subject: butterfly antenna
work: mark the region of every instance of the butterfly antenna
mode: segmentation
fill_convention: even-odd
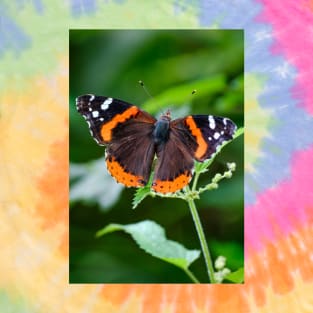
[[[187,103],[191,103],[192,102],[192,98],[197,92],[196,88],[195,90],[194,88],[191,93],[186,97],[186,101]]]
[[[145,86],[143,81],[141,80],[139,80],[138,83],[142,86],[144,90],[150,98],[153,98],[146,87]]]

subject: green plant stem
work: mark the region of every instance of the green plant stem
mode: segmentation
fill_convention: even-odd
[[[195,191],[196,189],[196,188],[200,174],[200,172],[195,172],[194,178],[193,180],[192,191]]]
[[[185,268],[184,270],[188,277],[195,283],[200,283],[200,282],[188,268]]]
[[[210,282],[215,284],[214,274],[214,270],[213,265],[208,247],[203,230],[199,216],[193,199],[189,199],[188,202],[189,207],[193,218],[198,235],[200,241],[201,247],[205,261],[206,266]]]

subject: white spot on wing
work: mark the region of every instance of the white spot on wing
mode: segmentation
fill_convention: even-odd
[[[212,129],[215,129],[216,124],[213,116],[211,115],[209,115],[208,119],[209,123],[209,127]]]
[[[95,95],[91,94],[89,94],[90,96],[89,102],[91,102],[95,99]]]
[[[93,117],[96,118],[99,116],[99,112],[97,111],[93,111],[92,114]]]
[[[213,136],[215,140],[216,138],[216,140],[220,137],[220,133],[216,132],[215,132]]]
[[[103,110],[107,110],[109,106],[113,101],[113,100],[112,98],[108,98],[102,103],[101,108]]]

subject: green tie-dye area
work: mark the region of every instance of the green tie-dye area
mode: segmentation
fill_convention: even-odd
[[[258,153],[260,153],[260,146],[263,138],[270,135],[268,128],[270,121],[271,117],[271,113],[269,109],[265,109],[261,108],[258,104],[258,98],[262,92],[262,88],[264,85],[263,79],[256,76],[250,73],[245,73],[245,127],[250,130],[245,135],[245,170],[249,172],[253,172],[254,164],[257,160],[259,156]]]
[[[36,75],[44,76],[48,74],[54,74],[60,58],[68,56],[68,30],[79,28],[93,29],[130,28],[173,28],[194,28],[198,26],[196,18],[196,6],[191,10],[174,15],[174,10],[171,2],[164,0],[156,2],[150,1],[138,1],[132,0],[128,2],[126,7],[114,1],[109,1],[104,5],[99,3],[96,10],[87,14],[82,13],[76,16],[71,13],[69,4],[61,1],[46,1],[40,14],[31,2],[21,1],[19,6],[15,1],[5,1],[1,5],[8,18],[12,19],[21,32],[25,33],[25,37],[13,38],[17,34],[3,28],[3,37],[6,37],[7,47],[13,49],[6,49],[1,56],[0,63],[1,70],[0,77],[0,89],[3,93],[13,84],[23,92],[23,88],[29,88],[27,79]],[[14,48],[19,45],[14,41],[21,40],[25,41],[25,49],[18,51]],[[163,14],[169,11],[173,14]],[[172,22],[175,17],[175,23]]]
[[[289,147],[294,150],[282,172],[285,176],[277,178],[272,185],[266,184],[257,176],[254,182],[263,186],[255,201],[250,200],[245,238],[247,247],[245,285],[91,285],[86,284],[76,285],[68,283],[68,117],[68,28],[190,28],[217,24],[221,27],[241,28],[256,23],[255,16],[264,11],[263,22],[272,26],[269,35],[280,47],[280,52],[292,66],[297,67],[299,80],[290,82],[290,86],[299,84],[292,95],[297,97],[296,105],[283,98],[289,114],[279,122],[293,127],[300,109],[303,117],[299,126],[312,121],[312,98],[307,83],[312,76],[311,66],[303,66],[310,63],[309,53],[313,47],[307,32],[312,21],[312,6],[309,1],[242,1],[231,4],[225,1],[103,1],[73,1],[69,3],[58,1],[1,1],[0,58],[0,148],[0,224],[0,306],[1,312],[223,312],[231,309],[235,312],[290,312],[309,313],[313,311],[312,238],[312,177],[310,169],[313,161],[312,139],[308,136],[310,124],[296,133],[302,136],[298,141],[292,141],[293,132],[286,135]],[[246,135],[246,157],[246,171],[256,172],[258,166],[265,166],[258,158],[267,152],[263,137],[271,137],[269,126],[275,124],[272,120],[280,111],[270,107],[263,108],[258,100],[267,83],[250,72],[246,84]],[[284,36],[287,27],[289,36],[298,36],[306,45],[298,55]],[[254,113],[262,116],[262,122],[254,123]],[[255,64],[260,61],[260,55],[255,54]],[[275,172],[275,167],[269,161],[270,170]],[[80,2],[81,10],[72,8]],[[207,24],[202,14],[207,15]],[[250,47],[246,41],[246,50]]]

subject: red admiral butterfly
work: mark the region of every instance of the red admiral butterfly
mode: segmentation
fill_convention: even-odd
[[[126,102],[120,100],[107,97],[91,95],[81,95],[76,100],[77,110],[86,120],[89,126],[91,134],[99,145],[107,145],[106,152],[106,161],[108,170],[117,181],[128,187],[139,187],[147,184],[155,154],[157,158],[152,186],[155,192],[166,193],[178,191],[188,184],[191,178],[194,164],[194,159],[201,162],[211,157],[221,142],[231,140],[237,126],[228,118],[209,115],[192,115],[182,118],[171,120],[169,111],[156,120],[153,116]]]

